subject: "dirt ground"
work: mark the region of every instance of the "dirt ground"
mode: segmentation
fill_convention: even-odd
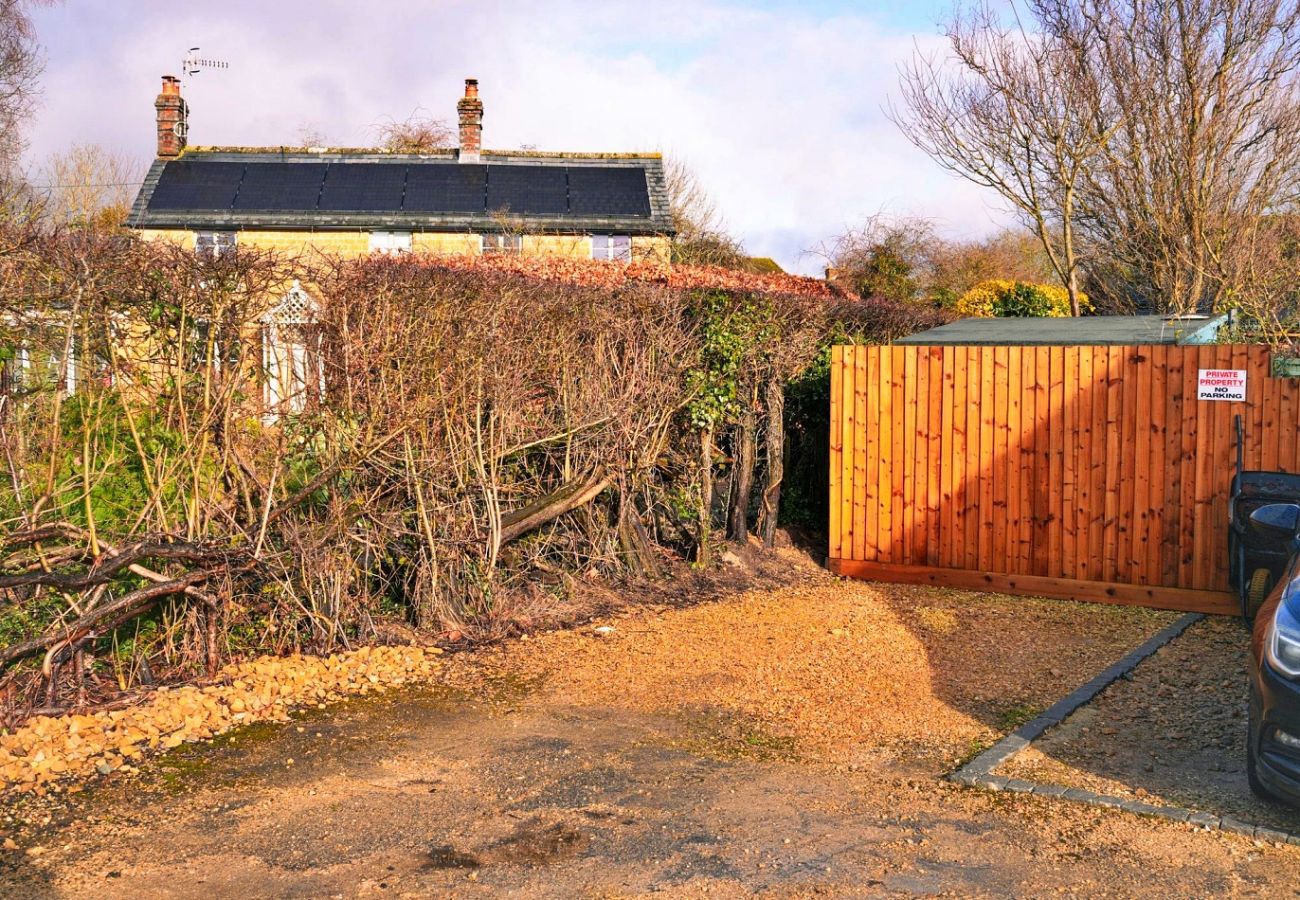
[[[1002,774],[1076,787],[1161,805],[1178,805],[1300,833],[1300,811],[1256,799],[1247,785],[1244,763],[1248,705],[1248,633],[1239,621],[1226,618],[1205,619],[1140,665],[1128,680],[1119,682],[999,770]]]
[[[653,606],[575,631],[549,634],[454,659],[442,684],[312,710],[287,725],[253,727],[206,745],[176,750],[131,779],[112,777],[72,797],[27,799],[8,807],[0,824],[19,849],[0,852],[0,895],[130,897],[466,896],[503,894],[576,897],[672,896],[1107,895],[1269,895],[1300,884],[1300,851],[1049,799],[969,791],[941,781],[943,772],[1058,697],[1171,619],[1148,611],[844,582],[812,574],[800,584],[681,609]]]

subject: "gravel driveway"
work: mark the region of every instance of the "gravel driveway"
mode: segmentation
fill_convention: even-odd
[[[816,575],[803,584],[684,609],[645,608],[604,624],[614,630],[555,633],[456,659],[443,684],[309,711],[285,726],[259,726],[207,746],[184,747],[127,779],[115,775],[73,796],[29,798],[7,808],[4,826],[18,849],[0,853],[0,895],[69,897],[434,896],[514,893],[524,896],[731,896],[1042,895],[1237,895],[1285,890],[1300,882],[1300,854],[1294,849],[1058,801],[973,792],[942,781],[946,770],[1158,629],[1169,617],[1146,611],[842,582]]]
[[[1258,800],[1249,790],[1244,765],[1248,701],[1248,632],[1238,620],[1219,617],[1204,619],[1140,665],[1128,679],[1121,680],[998,770],[998,774],[1065,785],[1157,804],[1176,805],[1300,833],[1300,811]]]

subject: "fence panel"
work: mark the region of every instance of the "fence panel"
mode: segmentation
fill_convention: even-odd
[[[830,565],[834,571],[853,576],[1215,612],[1236,610],[1227,582],[1227,501],[1235,456],[1232,422],[1240,414],[1246,431],[1245,467],[1300,473],[1297,409],[1300,387],[1294,380],[1270,377],[1270,351],[1259,346],[835,347],[832,356]],[[1197,390],[1200,369],[1244,369],[1247,373],[1245,402],[1199,400]]]

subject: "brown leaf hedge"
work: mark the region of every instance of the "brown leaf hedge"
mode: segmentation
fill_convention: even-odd
[[[492,639],[547,620],[562,606],[578,578],[658,577],[680,560],[706,564],[723,522],[734,539],[755,529],[770,542],[778,517],[786,460],[784,386],[823,359],[830,340],[887,340],[943,319],[931,307],[857,298],[814,279],[716,269],[515,257],[286,258],[250,249],[212,257],[115,233],[30,231],[0,239],[0,346],[7,378],[0,386],[0,689],[7,718],[110,699],[145,685],[215,672],[227,661],[261,653],[326,652],[383,639],[394,631]],[[294,372],[296,403],[267,406],[269,370]],[[285,321],[280,302],[291,289],[311,297],[310,317]]]

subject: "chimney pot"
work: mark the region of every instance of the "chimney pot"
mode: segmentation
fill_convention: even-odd
[[[161,91],[155,101],[157,132],[157,155],[161,158],[173,158],[180,155],[187,143],[187,123],[188,107],[181,95],[179,78],[166,74],[162,79]]]
[[[459,161],[463,163],[478,163],[481,159],[481,144],[483,105],[478,96],[478,79],[468,78],[465,81],[465,95],[457,104],[459,124]]]

